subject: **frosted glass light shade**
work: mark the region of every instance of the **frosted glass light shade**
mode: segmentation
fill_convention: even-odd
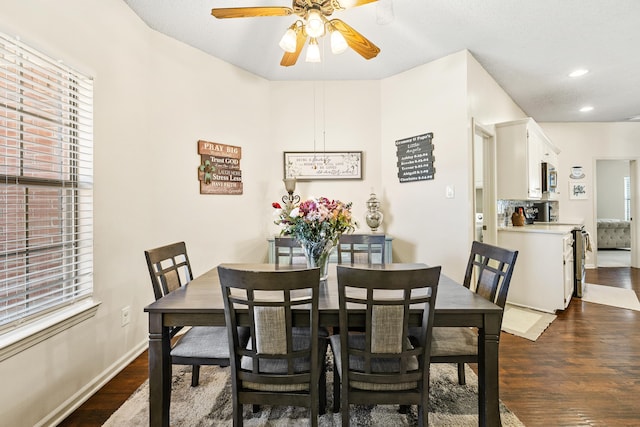
[[[281,39],[279,45],[284,51],[292,53],[296,51],[297,39],[296,34],[294,30],[290,28],[285,33]]]
[[[306,31],[309,36],[314,38],[322,36],[325,33],[324,22],[319,12],[315,10],[308,11],[307,20]]]
[[[296,183],[296,179],[294,178],[286,178],[282,180],[284,181],[285,188],[288,193],[293,193],[295,190]]]
[[[333,54],[341,54],[347,49],[348,45],[343,35],[338,31],[336,30],[331,32],[331,49]]]
[[[316,62],[321,62],[319,47],[316,39],[312,37],[307,47],[306,56],[306,62],[312,62],[318,63]]]

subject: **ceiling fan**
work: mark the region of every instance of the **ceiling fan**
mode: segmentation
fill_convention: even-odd
[[[343,53],[348,46],[367,60],[376,57],[380,50],[377,46],[340,19],[327,19],[337,10],[342,10],[371,3],[378,0],[292,0],[292,7],[281,6],[213,8],[211,14],[218,19],[267,16],[286,16],[294,14],[301,17],[289,27],[280,41],[279,45],[285,52],[280,63],[283,66],[291,66],[295,64],[308,38],[309,40],[306,62],[320,62],[320,55],[317,38],[324,36],[328,30],[331,36],[331,48],[333,53]]]

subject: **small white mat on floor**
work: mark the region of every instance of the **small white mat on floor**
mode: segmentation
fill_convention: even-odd
[[[588,283],[584,283],[582,301],[612,306],[639,311],[640,311],[640,304],[636,292],[630,289],[621,288]]]
[[[534,341],[536,341],[545,329],[556,319],[556,315],[506,304],[505,306],[502,324],[502,330],[508,333]]]

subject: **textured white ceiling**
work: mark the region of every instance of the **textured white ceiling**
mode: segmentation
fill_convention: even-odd
[[[640,114],[640,0],[391,0],[395,18],[387,25],[376,24],[378,3],[374,3],[334,13],[332,17],[341,19],[380,47],[382,53],[368,62],[351,50],[339,55],[331,54],[329,46],[321,47],[323,62],[319,64],[305,63],[303,51],[295,66],[282,68],[279,64],[283,52],[277,45],[285,30],[295,21],[296,16],[240,18],[220,20],[210,15],[213,7],[291,6],[290,0],[124,0],[149,27],[255,74],[270,80],[362,80],[381,79],[467,48],[472,54],[527,114],[540,122],[595,121],[625,121]],[[572,79],[566,75],[576,68],[588,68],[591,72],[582,78]],[[583,105],[593,105],[593,111],[584,114],[578,111]]]

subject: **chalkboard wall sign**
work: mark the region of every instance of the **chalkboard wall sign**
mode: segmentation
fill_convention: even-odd
[[[399,182],[403,183],[424,180],[433,180],[435,173],[433,150],[434,150],[433,141],[433,132],[423,134],[395,141],[397,152],[397,161]]]
[[[234,146],[200,140],[198,142],[198,153],[201,157],[201,163],[198,169],[198,178],[200,182],[200,194],[218,194],[241,195],[243,191],[242,174],[240,169],[241,147]]]

